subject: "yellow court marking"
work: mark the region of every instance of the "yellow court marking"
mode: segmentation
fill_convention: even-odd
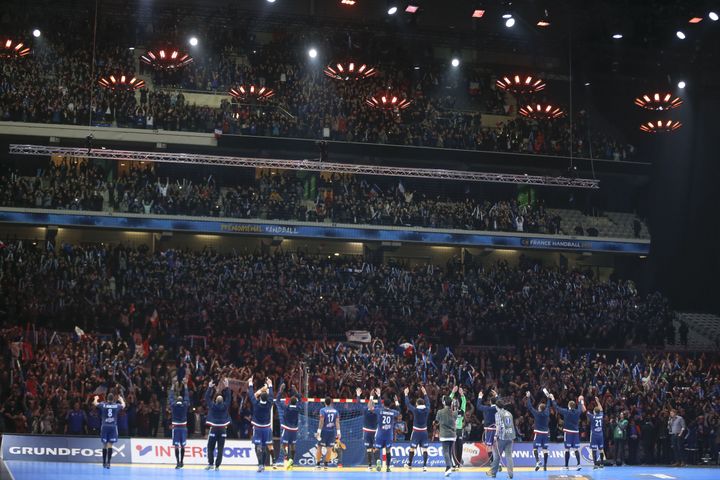
[[[265,472],[268,473],[276,472],[280,473],[301,472],[314,472],[325,473],[325,470],[316,470],[315,467],[302,467],[294,466],[290,470],[280,467],[274,470],[270,467],[266,467]],[[327,472],[374,473],[386,473],[383,466],[381,472],[377,472],[373,466],[373,471],[369,471],[365,465],[364,467],[345,467],[341,468],[333,467],[328,468]],[[175,464],[116,464],[116,466],[130,467],[175,469]],[[254,472],[258,466],[221,465],[221,471],[249,471]],[[488,471],[490,467],[463,467],[459,472],[453,472],[453,475],[465,473],[482,473]],[[412,470],[402,467],[393,467],[390,473],[422,473],[422,467],[415,466]],[[183,470],[201,470],[205,469],[206,465],[185,465]],[[515,467],[513,472],[535,472],[534,467]],[[444,467],[428,467],[428,472],[444,472]],[[548,472],[553,471],[564,471],[563,467],[548,467]],[[507,468],[503,466],[503,472]],[[593,467],[583,467],[586,469]],[[574,469],[569,472],[575,472]]]

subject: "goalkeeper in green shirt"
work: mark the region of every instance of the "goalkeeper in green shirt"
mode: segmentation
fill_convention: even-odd
[[[456,414],[456,439],[453,451],[453,461],[454,463],[453,470],[456,471],[462,466],[463,446],[464,424],[467,401],[463,388],[455,385],[452,390],[450,397],[453,402],[453,410]],[[455,397],[459,394],[459,399]]]

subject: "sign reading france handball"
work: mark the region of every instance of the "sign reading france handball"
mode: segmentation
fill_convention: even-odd
[[[132,463],[159,464],[175,464],[174,448],[171,443],[170,439],[160,439],[132,438],[130,444]],[[244,441],[227,439],[225,444],[223,461],[223,465],[257,465],[257,458],[254,447],[250,441]],[[189,465],[207,465],[207,439],[189,439],[185,448],[184,462]]]
[[[103,213],[73,214],[47,210],[41,211],[29,211],[4,207],[0,212],[0,222],[45,225],[55,225],[63,227],[83,227],[154,231],[173,231],[203,233],[277,236],[296,238],[314,238],[353,241],[388,241],[460,246],[489,247],[513,249],[521,248],[584,251],[598,251],[645,255],[649,253],[649,242],[631,240],[575,239],[540,235],[504,233],[492,233],[452,230],[440,230],[425,228],[382,228],[366,226],[301,222],[293,223],[265,223],[249,221],[240,222],[160,215],[150,216],[137,214],[111,215]]]
[[[4,434],[2,438],[2,458],[6,461],[10,460],[31,461],[54,462],[102,463],[102,446],[98,437],[76,437]],[[120,464],[131,463],[132,459],[129,439],[120,439],[113,447],[112,462]]]

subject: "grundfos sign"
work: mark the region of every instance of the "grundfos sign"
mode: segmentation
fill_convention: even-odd
[[[2,460],[46,461],[61,462],[98,463],[102,461],[102,448],[99,438],[89,437],[22,435],[4,434],[2,440]],[[121,439],[113,446],[113,463],[131,463],[130,439]]]

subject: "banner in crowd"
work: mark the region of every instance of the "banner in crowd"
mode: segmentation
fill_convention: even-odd
[[[301,222],[275,224],[246,220],[242,222],[214,220],[202,220],[185,217],[153,216],[126,214],[122,215],[97,213],[77,214],[59,213],[55,211],[31,211],[19,209],[3,208],[0,212],[0,222],[45,225],[54,225],[62,227],[86,227],[152,231],[182,231],[199,233],[234,234],[329,239],[353,241],[389,241],[459,246],[488,247],[515,249],[519,248],[582,251],[599,251],[643,255],[649,254],[650,241],[631,239],[621,241],[522,234],[506,233],[482,234],[475,232],[454,231],[419,228],[387,228],[368,226],[345,226],[333,224],[312,224]]]
[[[158,464],[171,464],[175,462],[174,449],[169,439],[160,439],[134,438],[130,440],[132,453],[131,458],[133,463]],[[227,439],[224,446],[223,464],[230,465],[257,465],[257,458],[254,447],[249,440],[237,440]],[[184,462],[189,465],[207,465],[207,439],[189,439],[185,448],[185,455]]]
[[[2,459],[6,461],[11,460],[57,462],[102,463],[102,445],[99,438],[93,437],[86,437],[35,435],[26,435],[4,434],[2,438]],[[131,441],[127,439],[120,439],[113,447],[112,463],[132,463],[131,448]]]

